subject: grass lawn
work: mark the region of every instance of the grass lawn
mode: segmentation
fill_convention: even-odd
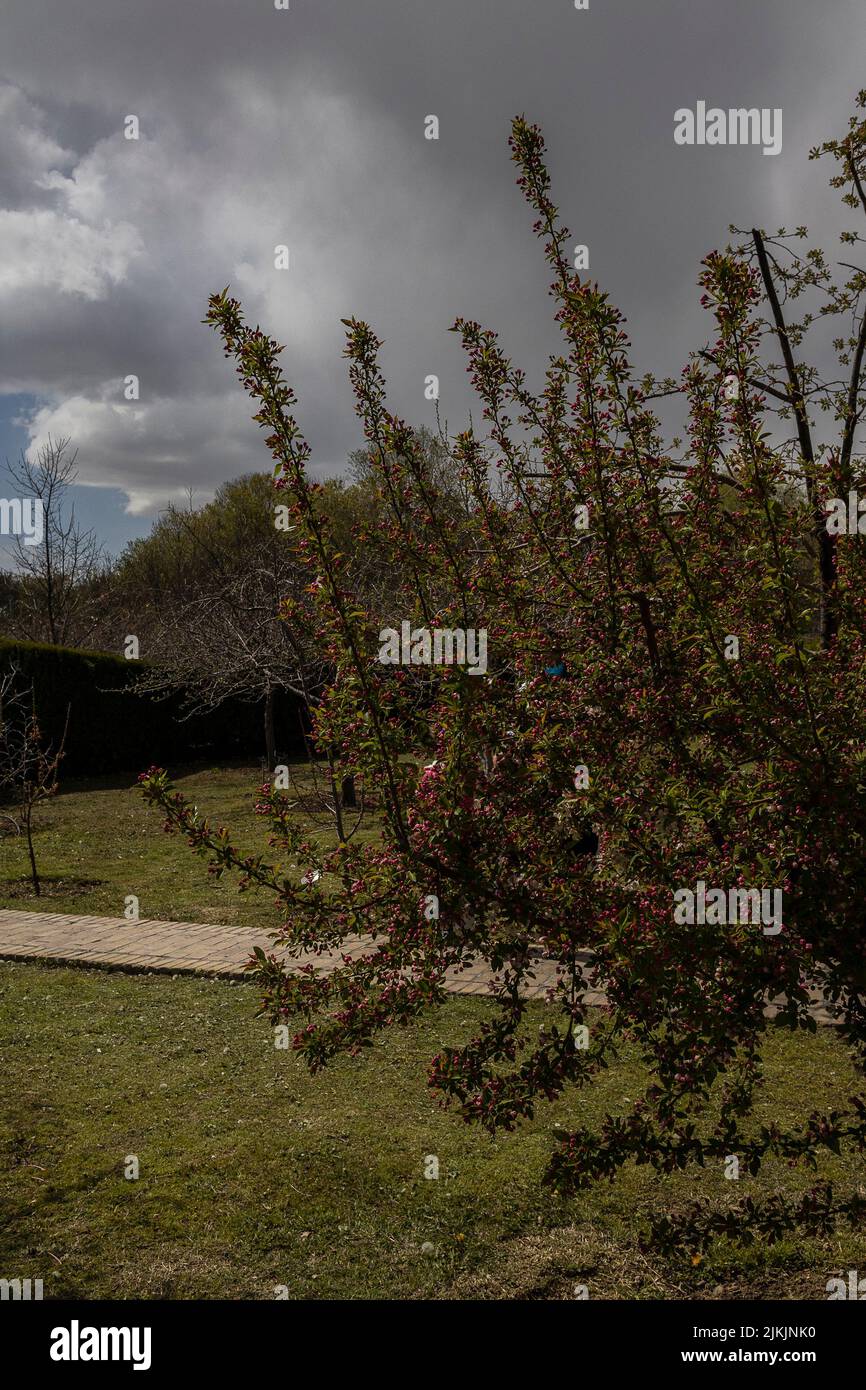
[[[279,921],[270,895],[262,890],[239,894],[230,875],[218,881],[208,875],[206,862],[193,855],[183,838],[163,833],[161,815],[146,806],[134,778],[114,778],[64,782],[57,798],[38,807],[34,840],[38,866],[44,879],[41,897],[35,897],[29,877],[25,838],[0,834],[0,908],[122,916],[127,894],[139,896],[141,917],[271,928]],[[240,848],[249,853],[266,851],[265,829],[253,810],[261,774],[257,767],[234,765],[179,770],[174,779],[179,789],[217,824],[227,824]],[[329,835],[326,818],[307,810],[299,817],[311,831]],[[292,767],[303,793],[313,791],[305,763]],[[361,835],[374,833],[374,821],[367,815]]]
[[[283,1284],[292,1298],[573,1298],[576,1284],[586,1284],[591,1297],[758,1297],[823,1299],[829,1275],[866,1266],[866,1235],[845,1232],[828,1241],[790,1240],[769,1249],[720,1246],[701,1263],[651,1260],[637,1250],[637,1232],[651,1211],[676,1208],[702,1193],[722,1199],[811,1184],[813,1177],[773,1162],[759,1178],[726,1183],[720,1170],[661,1178],[632,1165],[616,1183],[565,1201],[538,1182],[558,1127],[622,1111],[640,1084],[640,1068],[626,1055],[594,1089],[541,1108],[535,1123],[493,1141],[436,1107],[425,1085],[426,1062],[443,1043],[463,1038],[489,1007],[483,999],[457,998],[412,1029],[396,1031],[357,1059],[343,1059],[315,1078],[291,1052],[277,1050],[268,1023],[253,1018],[255,990],[244,984],[0,963],[0,1248],[0,1269],[5,1277],[44,1278],[47,1297],[268,1298]],[[768,1085],[756,1118],[796,1122],[809,1095],[830,1106],[854,1080],[845,1051],[828,1028],[813,1038],[774,1032],[769,1047]],[[846,1184],[866,1179],[863,1160],[828,1158],[819,1171]],[[424,1158],[432,1153],[439,1159],[439,1180],[424,1179]],[[139,1157],[139,1180],[123,1177],[129,1154]],[[546,1007],[533,1005],[532,1027]]]
[[[440,1012],[311,1078],[295,1054],[277,1050],[250,985],[0,962],[0,1276],[44,1279],[47,1297],[272,1298],[280,1285],[294,1298],[573,1298],[576,1284],[586,1284],[591,1298],[752,1297],[825,1299],[827,1278],[866,1265],[866,1234],[846,1232],[825,1241],[798,1239],[752,1250],[722,1243],[703,1261],[649,1259],[638,1250],[638,1235],[650,1212],[677,1210],[702,1193],[730,1203],[745,1194],[808,1188],[817,1176],[770,1162],[759,1178],[726,1183],[720,1170],[665,1177],[631,1165],[615,1183],[564,1201],[539,1184],[558,1129],[625,1112],[643,1082],[639,1064],[627,1054],[591,1089],[541,1107],[533,1124],[493,1140],[437,1107],[426,1088],[426,1067],[434,1052],[469,1035],[490,1008],[483,998],[453,998]],[[133,782],[71,783],[40,812],[36,846],[47,889],[37,900],[27,885],[24,845],[12,836],[0,840],[0,907],[121,915],[126,894],[137,893],[144,916],[270,927],[276,919],[268,894],[238,895],[230,880],[214,881],[181,839],[161,833],[159,814],[146,808]],[[828,1108],[857,1084],[847,1053],[830,1028],[813,1036],[771,1032],[766,1083],[755,1119],[795,1126],[815,1104]],[[174,780],[201,808],[230,827],[244,849],[262,847],[252,808],[258,771],[238,766],[188,770]],[[866,1161],[825,1156],[817,1175],[866,1185]],[[424,1159],[438,1156],[439,1180],[424,1178]],[[123,1177],[131,1153],[140,1163],[138,1180]],[[529,1027],[536,1029],[547,1007],[532,1005]]]

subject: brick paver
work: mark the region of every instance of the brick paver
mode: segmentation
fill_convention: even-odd
[[[243,967],[257,945],[280,956],[267,932],[241,927],[144,919],[133,922],[123,918],[0,910],[0,958],[91,965],[139,972],[184,973],[249,980]],[[356,958],[370,949],[370,939],[355,936],[346,939],[339,950],[293,957],[289,967],[295,971],[310,963],[318,971],[329,973],[347,955]],[[449,970],[447,978],[448,991],[455,994],[488,994],[494,975],[480,961],[469,968]],[[556,962],[539,956],[533,963],[534,978],[526,983],[522,992],[526,998],[541,998],[557,982]],[[834,1023],[817,990],[813,992],[812,1011],[819,1023]],[[601,990],[586,995],[588,1005],[602,1005],[606,1000]],[[770,1003],[766,1011],[770,1016],[777,1011]],[[585,968],[589,958],[581,954]]]
[[[241,979],[250,978],[243,968],[257,945],[286,959],[286,953],[276,950],[268,933],[241,927],[144,919],[133,922],[123,918],[0,910],[0,958],[45,960],[70,964],[85,964],[143,972],[186,973]],[[371,949],[370,939],[348,936],[339,949],[318,954],[308,953],[291,958],[290,969],[297,970],[310,963],[323,974],[332,971],[346,955],[356,958]],[[481,965],[449,972],[449,992],[479,994],[487,993],[493,976],[489,970]],[[541,959],[535,965],[535,977],[524,989],[528,997],[541,997],[556,981],[556,963]]]

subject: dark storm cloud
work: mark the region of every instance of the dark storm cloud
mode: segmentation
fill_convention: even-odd
[[[591,0],[589,12],[576,12],[570,0],[292,0],[289,12],[275,11],[269,0],[120,3],[116,0],[7,0],[0,45],[6,153],[0,160],[0,313],[4,327],[0,390],[33,392],[43,403],[31,431],[74,434],[83,481],[123,487],[134,510],[146,511],[188,484],[203,492],[228,475],[266,464],[242,395],[210,332],[200,325],[208,293],[230,281],[253,317],[286,342],[285,365],[301,396],[298,414],[319,465],[336,471],[359,438],[341,359],[341,316],[366,316],[382,337],[394,408],[414,421],[433,423],[423,378],[440,375],[443,415],[461,427],[469,406],[458,340],[445,330],[460,312],[499,330],[503,344],[537,379],[555,342],[546,301],[548,273],[507,155],[508,123],[518,111],[543,124],[556,197],[575,240],[590,246],[590,269],[628,316],[639,368],[675,373],[705,333],[694,286],[701,256],[726,240],[728,223],[809,224],[824,233],[837,218],[823,169],[805,162],[808,147],[842,129],[857,87],[864,23],[857,0],[806,1]],[[754,148],[682,148],[673,143],[674,111],[702,99],[719,106],[782,107],[785,143],[777,159]],[[142,379],[141,401],[124,404],[120,382],[130,372]],[[289,272],[273,269],[273,247],[284,241],[292,252]],[[123,140],[123,119],[133,112],[141,121],[141,141]],[[422,138],[427,114],[440,117],[439,142]]]

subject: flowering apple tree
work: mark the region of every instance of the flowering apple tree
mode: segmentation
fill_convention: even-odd
[[[863,270],[838,286],[822,253],[796,250],[805,232],[751,233],[705,259],[699,277],[712,335],[675,381],[636,376],[620,312],[569,264],[569,233],[552,201],[540,129],[517,118],[509,146],[548,263],[559,345],[536,392],[492,331],[462,318],[455,324],[485,423],[450,440],[451,481],[444,481],[410,427],[388,410],[377,337],[363,321],[347,320],[345,356],[381,513],[348,555],[336,544],[273,338],[249,325],[228,290],[212,297],[208,316],[251,399],[275,462],[275,486],[297,529],[331,684],[316,714],[316,734],[380,810],[380,836],[322,845],[299,830],[283,793],[266,783],[255,807],[268,833],[268,851],[246,858],[154,768],[143,778],[146,797],[212,866],[273,892],[281,912],[274,945],[295,953],[339,949],[359,935],[367,942],[330,973],[295,969],[259,950],[253,965],[271,1022],[297,1019],[294,1045],[313,1070],[445,1000],[449,979],[479,961],[493,971],[492,1010],[469,1043],[445,1047],[430,1063],[429,1086],[469,1122],[508,1130],[568,1090],[590,1085],[626,1041],[639,1050],[649,1079],[627,1115],[566,1133],[551,1158],[546,1179],[565,1194],[614,1175],[630,1159],[663,1172],[737,1161],[753,1176],[771,1156],[814,1167],[821,1152],[864,1146],[866,1096],[830,1113],[805,1110],[798,1124],[758,1126],[752,1114],[768,1027],[814,1031],[818,995],[862,1065],[866,1035],[863,899],[866,888],[866,552],[860,536],[827,530],[828,506],[866,484],[856,449],[866,328]],[[648,1241],[701,1249],[718,1233],[772,1239],[791,1226],[819,1232],[862,1218],[866,1198],[821,1182],[796,1199],[751,1197],[655,1220]],[[866,123],[855,116],[844,139],[827,144],[847,203],[862,206]],[[486,632],[487,670],[430,661],[425,633]],[[843,316],[847,330],[833,342],[842,376],[829,380],[803,360],[803,342],[830,315]],[[391,574],[387,613],[364,606],[352,581],[359,553]],[[529,1026],[526,992],[540,955],[558,966],[540,1030]],[[409,624],[408,659],[382,661],[380,631]],[[685,437],[666,442],[655,403],[681,403]],[[795,323],[787,316],[801,296],[821,303]],[[590,990],[604,989],[605,1007],[588,1007]]]

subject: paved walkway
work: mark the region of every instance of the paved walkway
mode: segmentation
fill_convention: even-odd
[[[268,933],[249,928],[144,919],[133,922],[120,918],[0,910],[0,958],[41,960],[76,965],[84,964],[141,972],[187,973],[250,980],[243,968],[256,946],[285,958],[285,952],[276,951]],[[340,949],[318,955],[311,953],[291,958],[294,970],[310,963],[321,972],[330,973],[346,954],[356,958],[370,949],[370,939],[347,937]],[[486,994],[493,974],[481,963],[469,969],[449,971],[448,986],[450,993]],[[556,965],[552,960],[540,959],[535,964],[535,978],[524,990],[526,997],[540,997],[556,983]],[[603,995],[589,995],[589,1003],[603,1003]]]
[[[0,910],[0,958],[51,961],[59,964],[90,965],[139,972],[204,975],[249,980],[249,974],[242,969],[256,945],[279,956],[268,933],[249,928],[142,919],[134,923],[122,918]],[[308,963],[327,974],[347,955],[356,958],[370,949],[369,939],[349,936],[338,951],[292,957],[292,967],[296,970]],[[488,994],[493,975],[487,966],[479,963],[468,969],[448,971],[447,988],[453,994]],[[540,998],[557,982],[556,962],[539,956],[534,965],[534,979],[521,990],[526,998]],[[813,991],[812,1013],[820,1024],[834,1023],[818,992]],[[600,1005],[606,1001],[602,992],[589,992],[585,998],[588,1005]],[[771,1017],[777,1010],[771,1003],[766,1011]]]

